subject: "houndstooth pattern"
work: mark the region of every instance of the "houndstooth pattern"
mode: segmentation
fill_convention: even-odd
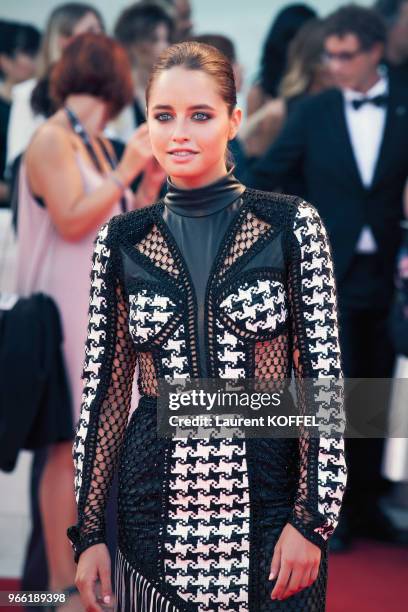
[[[221,378],[244,378],[246,374],[245,346],[244,341],[234,334],[217,318],[216,325],[216,336],[218,349],[217,353],[218,369],[218,376]]]
[[[248,331],[255,333],[266,330],[272,330],[276,329],[278,325],[286,321],[288,313],[284,288],[282,283],[278,281],[269,279],[263,280],[258,279],[254,284],[247,280],[239,286],[237,291],[227,296],[220,304],[220,308],[224,310],[233,321],[243,324]]]
[[[80,418],[77,425],[76,434],[73,446],[73,454],[75,458],[75,495],[78,504],[82,481],[85,446],[85,441],[88,433],[91,408],[94,401],[100,380],[100,371],[103,355],[106,348],[105,342],[106,338],[105,324],[106,326],[108,305],[103,294],[107,290],[103,279],[105,274],[110,255],[110,250],[106,243],[109,224],[105,224],[100,230],[95,245],[91,275],[92,293],[90,298],[88,332],[88,336],[85,351],[85,360],[83,372],[84,388],[82,397]]]
[[[189,378],[189,368],[184,324],[180,324],[172,335],[162,346],[163,355],[162,362],[163,377],[168,381],[175,379]]]
[[[320,395],[320,404],[317,411],[317,417],[322,420],[333,417],[333,411],[337,412],[338,422],[344,423],[342,390],[340,386],[341,371],[336,302],[336,292],[333,267],[327,233],[316,210],[309,204],[305,202],[299,205],[295,218],[294,233],[299,244],[301,252],[301,292],[304,310],[304,319],[307,342],[314,378],[333,378],[332,383],[325,380],[326,394]],[[347,480],[343,438],[322,437],[319,441],[317,464],[318,476],[318,512],[326,518],[324,524],[316,528],[315,532],[326,539],[332,534],[337,524],[341,503]]]
[[[177,588],[180,597],[196,603],[200,612],[209,612],[213,610],[234,610],[242,612],[248,609],[249,531],[249,495],[245,443],[237,444],[230,440],[214,441],[204,438],[203,440],[177,440],[171,459],[171,476],[169,486],[169,511],[165,543],[165,580]]]
[[[129,328],[135,343],[142,343],[150,340],[159,333],[166,324],[175,313],[176,304],[167,296],[158,294],[148,289],[142,289],[135,294],[129,294],[129,301],[130,313],[129,324]]]

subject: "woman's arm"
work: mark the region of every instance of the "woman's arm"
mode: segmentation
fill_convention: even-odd
[[[127,301],[116,268],[109,236],[110,230],[117,218],[102,227],[96,240],[93,260],[86,355],[83,374],[84,384],[80,417],[77,427],[73,450],[75,469],[75,491],[78,508],[78,524],[69,528],[68,535],[73,545],[76,562],[83,551],[95,544],[105,543],[105,509],[108,492],[117,460],[130,409],[131,395],[136,356],[133,343],[129,334]]]
[[[45,200],[48,212],[59,233],[68,241],[78,241],[88,233],[101,225],[121,194],[121,189],[118,183],[108,176],[95,190],[88,194],[84,193],[82,177],[78,165],[71,138],[65,129],[54,124],[48,124],[43,126],[35,136],[26,154],[27,171],[31,189],[35,195],[40,196]],[[140,173],[151,156],[150,143],[146,126],[142,126],[136,132],[127,146],[124,154],[114,173],[124,186],[128,186],[136,175]]]
[[[299,481],[292,515],[282,534],[278,549],[279,558],[290,557],[285,561],[283,571],[272,594],[276,596],[288,595],[311,584],[317,578],[320,559],[319,549],[324,549],[337,524],[346,483],[347,473],[344,450],[344,425],[343,386],[340,353],[336,290],[331,251],[326,230],[316,209],[305,201],[297,205],[289,238],[291,246],[289,277],[289,299],[293,330],[293,359],[299,408],[302,414],[315,415],[321,429],[312,433],[312,429],[303,428],[299,438]],[[272,565],[277,566],[276,558]]]
[[[291,522],[305,537],[322,548],[326,545],[337,524],[347,477],[343,436],[345,421],[336,289],[331,251],[327,232],[317,211],[312,205],[302,201],[298,206],[294,220],[292,239],[292,253],[290,273],[290,298],[293,326],[293,361],[298,391],[299,409],[304,413],[316,415],[320,426],[336,434],[333,438],[306,432],[300,440],[300,476],[298,492]]]

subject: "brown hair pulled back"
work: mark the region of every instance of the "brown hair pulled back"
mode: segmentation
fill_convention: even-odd
[[[201,70],[209,76],[213,78],[216,83],[218,91],[220,95],[227,105],[230,116],[236,105],[236,90],[233,70],[231,64],[224,54],[214,47],[207,44],[190,41],[171,45],[163,52],[157,61],[152,70],[146,90],[146,103],[148,106],[151,89],[154,82],[162,72],[170,69],[174,67],[182,67],[188,70]]]

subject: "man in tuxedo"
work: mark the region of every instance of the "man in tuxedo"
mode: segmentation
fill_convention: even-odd
[[[289,178],[296,170],[304,181],[305,192],[301,194],[317,208],[328,231],[332,247],[338,295],[340,332],[344,376],[348,378],[388,378],[392,376],[394,356],[387,332],[387,319],[393,294],[393,280],[395,259],[401,236],[402,198],[403,187],[408,175],[408,90],[378,68],[384,52],[386,36],[385,26],[379,14],[371,9],[350,5],[340,9],[327,18],[325,25],[325,56],[338,87],[307,99],[292,113],[278,138],[263,158],[253,166],[245,182],[248,186],[271,191],[280,189],[293,194]],[[346,454],[349,466],[348,489],[344,499],[341,519],[331,544],[332,548],[343,549],[349,545],[353,534],[363,534],[390,540],[398,539],[399,535],[381,511],[379,501],[388,483],[381,476],[383,440],[379,437],[368,439],[346,439]],[[364,411],[367,403],[366,395],[357,392],[345,403],[348,416],[354,411]],[[387,407],[386,389],[383,388],[383,409]]]

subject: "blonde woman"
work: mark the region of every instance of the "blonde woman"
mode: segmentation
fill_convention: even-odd
[[[306,23],[300,30],[289,47],[288,60],[288,66],[278,89],[279,97],[267,101],[259,109],[249,116],[244,126],[239,133],[246,152],[249,157],[261,157],[273,142],[282,128],[287,115],[295,104],[305,96],[314,94],[331,85],[332,81],[329,71],[322,61],[323,45],[323,36],[321,22],[315,19]]]

